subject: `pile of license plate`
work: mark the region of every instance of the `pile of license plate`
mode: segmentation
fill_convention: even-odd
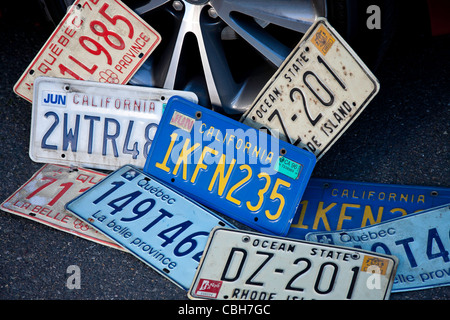
[[[14,92],[33,103],[29,153],[32,160],[46,164],[1,205],[4,210],[105,245],[131,253],[179,287],[184,288],[191,299],[297,300],[304,299],[388,299],[391,293],[449,285],[450,216],[450,190],[442,188],[361,183],[311,178],[315,164],[360,114],[380,89],[377,79],[325,19],[318,19],[238,121],[197,104],[197,96],[191,92],[131,86],[126,83],[161,41],[161,36],[121,2],[117,0],[75,3],[15,86]]]

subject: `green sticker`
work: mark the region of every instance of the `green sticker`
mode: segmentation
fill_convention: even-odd
[[[280,156],[277,161],[275,165],[274,170],[283,174],[293,179],[297,179],[299,177],[302,167],[302,165],[287,158],[282,156]]]

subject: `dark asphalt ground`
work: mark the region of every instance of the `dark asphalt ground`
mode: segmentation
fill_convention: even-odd
[[[357,120],[325,156],[319,161],[313,174],[314,177],[381,183],[450,187],[449,125],[450,115],[450,35],[431,38],[421,34],[407,36],[401,35],[396,37],[381,66],[374,72],[381,83],[381,91]],[[132,255],[94,243],[5,212],[0,211],[0,300],[62,299],[66,300],[79,299],[105,300],[116,299],[187,299],[185,292],[160,276]],[[0,20],[0,129],[0,201],[4,200],[32,176],[43,164],[35,163],[28,156],[31,104],[14,94],[12,87],[51,33],[53,27],[26,17],[15,17],[3,14]],[[421,300],[425,299],[446,300],[450,299],[450,286],[432,289],[392,294],[391,300]],[[69,290],[66,286],[67,275],[66,270],[69,265],[78,265],[81,270],[81,290]]]

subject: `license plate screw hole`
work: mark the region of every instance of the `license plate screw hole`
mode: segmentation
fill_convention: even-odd
[[[69,85],[65,85],[64,88],[65,91],[69,91],[70,90],[70,86]]]
[[[246,243],[250,241],[250,237],[248,236],[243,236],[242,240],[245,244]]]
[[[65,158],[65,154],[61,154],[61,158]]]
[[[29,71],[30,76],[31,75],[33,75],[35,71],[32,69]]]
[[[163,101],[165,101],[166,97],[165,99],[165,96],[161,96],[160,100]]]
[[[163,271],[167,274],[171,273],[170,272],[170,270],[166,268],[164,268]]]
[[[219,221],[218,224],[223,227],[225,227],[225,223],[221,221]]]
[[[195,113],[197,119],[201,119],[202,115],[202,112],[201,111],[197,111],[196,114]]]
[[[439,192],[438,194],[438,191],[431,191],[431,196],[438,196]]]
[[[351,257],[352,259],[357,260],[360,258],[360,254],[356,252],[352,254]]]
[[[176,181],[175,180],[174,178],[171,178],[171,181],[172,183]]]
[[[258,217],[255,217],[254,220],[256,223],[258,221]]]
[[[145,55],[141,52],[138,56],[140,59]]]
[[[280,151],[280,154],[284,156],[286,153],[286,149],[282,148]]]

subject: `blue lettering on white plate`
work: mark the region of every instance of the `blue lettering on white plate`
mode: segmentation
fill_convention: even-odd
[[[111,154],[116,158],[120,157],[120,151],[124,154],[132,155],[132,159],[136,159],[141,155],[146,158],[152,142],[151,134],[151,130],[159,126],[154,123],[149,123],[145,128],[144,137],[146,141],[143,146],[139,146],[138,141],[132,141],[134,121],[129,120],[123,144],[119,144],[119,139],[121,132],[121,126],[120,122],[113,118],[105,118],[103,121],[100,117],[87,115],[82,116],[78,114],[76,115],[63,114],[63,128],[59,127],[60,121],[60,115],[53,111],[49,111],[44,114],[45,119],[50,118],[53,122],[43,136],[41,142],[42,149],[58,150],[60,146],[49,144],[48,139],[58,129],[62,128],[62,151],[70,150],[77,153],[79,138],[80,126],[88,124],[88,134],[87,141],[80,142],[87,145],[87,154],[100,153],[100,150],[94,150],[94,137],[102,140],[101,149],[101,155],[106,156]],[[103,131],[103,135],[98,136]]]
[[[49,92],[45,92],[44,95],[43,100],[43,104],[49,105],[64,106],[66,105],[66,96],[65,94],[61,94]]]

